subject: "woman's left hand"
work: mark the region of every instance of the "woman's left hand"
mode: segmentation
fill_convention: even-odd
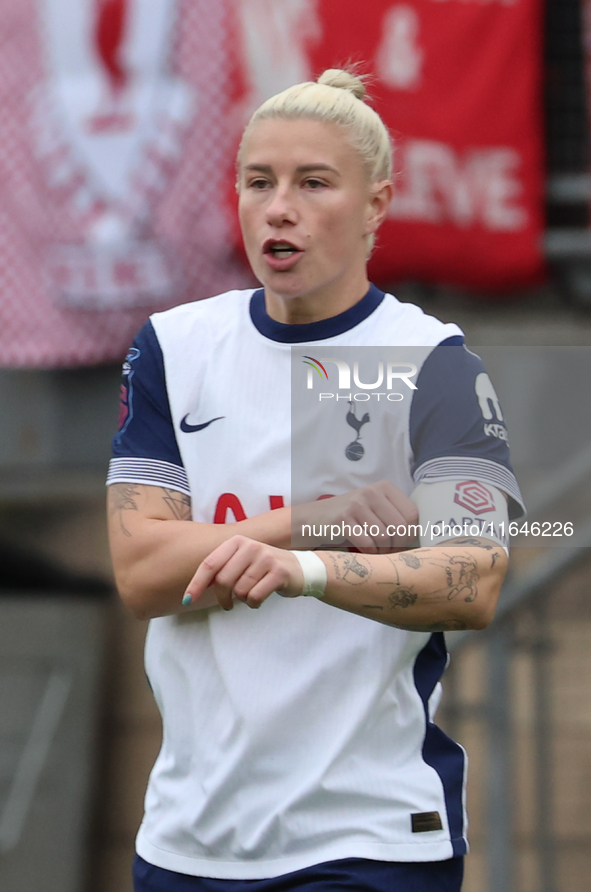
[[[232,609],[234,598],[245,603],[252,608],[258,608],[269,595],[276,591],[285,596],[294,597],[301,595],[304,583],[303,574],[298,559],[289,551],[273,547],[237,534],[217,547],[201,563],[188,586],[183,601],[183,606],[196,605],[207,588],[212,589],[220,606],[227,610]]]

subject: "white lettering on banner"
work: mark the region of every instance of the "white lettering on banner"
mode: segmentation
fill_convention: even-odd
[[[413,7],[402,4],[393,7],[386,12],[382,28],[383,38],[376,57],[377,72],[382,81],[390,87],[396,89],[409,89],[419,85],[424,55],[423,51],[418,45],[417,41],[420,25],[419,15]]]
[[[265,100],[276,93],[294,84],[310,80],[312,76],[309,59],[306,51],[309,43],[319,40],[321,36],[321,21],[317,11],[317,0],[239,0],[238,6],[250,88],[250,94],[246,102],[248,115]]]
[[[45,272],[49,279],[49,283],[57,287],[59,295],[59,303],[65,306],[83,308],[90,305],[96,309],[128,308],[162,301],[170,294],[171,286],[179,276],[165,250],[155,242],[139,241],[134,243],[124,242],[120,245],[56,245],[48,252]]]
[[[524,229],[528,223],[528,212],[517,203],[524,189],[516,173],[521,165],[521,157],[517,151],[509,147],[493,147],[468,150],[461,156],[449,145],[431,140],[410,140],[395,149],[395,168],[402,171],[389,211],[390,218],[422,221],[437,224],[450,222],[461,228],[479,225],[490,231],[512,232]]]

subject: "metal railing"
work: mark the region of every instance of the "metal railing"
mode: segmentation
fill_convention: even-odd
[[[47,680],[36,709],[27,735],[24,739],[18,760],[0,815],[0,856],[15,849],[20,840],[25,823],[36,793],[40,777],[46,762],[72,687],[73,679],[72,673],[59,667],[54,667],[45,672]]]
[[[512,818],[514,789],[512,765],[514,751],[511,709],[510,670],[512,658],[518,648],[528,647],[534,664],[532,699],[535,748],[533,758],[535,831],[533,835],[537,869],[537,892],[558,892],[557,882],[555,829],[552,823],[553,807],[552,770],[552,709],[548,660],[550,639],[547,615],[548,599],[553,586],[580,563],[591,556],[591,516],[580,523],[568,547],[553,547],[538,557],[520,574],[509,578],[503,588],[494,623],[485,631],[452,633],[447,636],[448,648],[453,656],[469,645],[484,646],[487,683],[482,700],[478,705],[463,706],[456,692],[457,688],[452,672],[446,696],[445,716],[453,737],[462,719],[475,713],[485,725],[489,748],[485,782],[487,853],[486,892],[518,892],[516,878],[513,822]],[[591,443],[559,469],[532,498],[530,516],[539,514],[583,484],[591,473]],[[534,628],[526,640],[519,641],[514,634],[514,619],[525,607],[531,611]]]

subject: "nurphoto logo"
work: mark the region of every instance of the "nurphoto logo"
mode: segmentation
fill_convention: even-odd
[[[338,374],[337,391],[350,391],[345,394],[330,392],[320,392],[318,396],[319,400],[330,399],[353,401],[369,401],[373,396],[379,401],[383,395],[387,400],[396,402],[403,400],[405,394],[393,391],[394,383],[403,383],[411,390],[417,390],[417,385],[410,379],[417,375],[417,365],[409,362],[379,361],[377,365],[376,379],[371,382],[364,382],[360,381],[359,363],[354,361],[352,373],[349,363],[341,359],[327,357],[318,359],[310,356],[303,356],[302,361],[309,366],[307,373],[307,390],[313,390],[315,379],[314,371],[319,376],[322,383],[329,382],[329,375],[324,364],[332,363],[336,366]],[[353,392],[351,378],[354,386],[358,387],[361,391]],[[386,390],[381,392],[377,389],[385,385]]]

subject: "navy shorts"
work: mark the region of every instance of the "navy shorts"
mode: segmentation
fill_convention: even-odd
[[[137,854],[133,866],[134,892],[290,892],[294,890],[308,890],[312,892],[396,892],[460,892],[463,874],[463,857],[443,861],[411,863],[374,861],[362,859],[345,859],[326,862],[274,878],[255,880],[228,880],[196,877],[174,872],[150,865]]]

